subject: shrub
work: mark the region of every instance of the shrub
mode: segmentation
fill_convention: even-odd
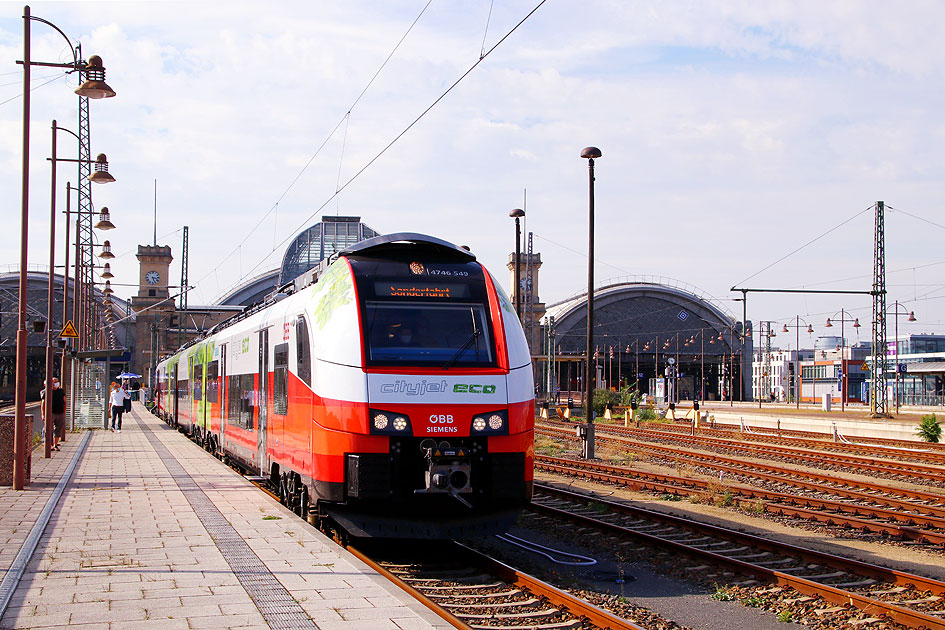
[[[647,407],[640,409],[638,409],[635,418],[641,421],[653,421],[657,419],[657,415],[654,409]]]
[[[916,434],[925,441],[931,443],[938,443],[940,440],[942,428],[934,413],[922,416],[917,428]]]
[[[593,396],[593,410],[597,415],[598,417],[602,417],[607,404],[615,405],[620,404],[620,393],[607,389],[595,389]]]

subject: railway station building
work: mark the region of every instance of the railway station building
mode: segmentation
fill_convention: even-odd
[[[635,388],[660,402],[676,402],[682,400],[751,400],[751,322],[742,336],[742,324],[719,303],[704,297],[695,288],[667,279],[653,279],[646,277],[609,282],[595,289],[595,306],[593,346],[598,388]],[[550,393],[552,398],[582,391],[586,362],[587,292],[549,306],[542,330],[542,355],[536,354],[536,377],[539,381],[539,393]]]

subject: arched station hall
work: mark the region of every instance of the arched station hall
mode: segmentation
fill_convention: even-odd
[[[741,322],[717,303],[704,299],[688,288],[655,282],[636,280],[606,284],[594,290],[594,355],[599,384],[606,388],[637,384],[641,392],[665,400],[666,384],[656,379],[665,379],[667,367],[677,365],[677,400],[749,400],[751,396],[751,352],[742,349],[752,347],[750,321],[743,344]],[[582,390],[585,367],[587,316],[587,292],[547,307],[544,331],[544,356],[536,362],[536,379],[540,379],[540,394],[548,389],[548,323],[554,318],[551,328],[554,347],[552,354],[553,376],[562,398],[568,392],[574,392],[576,402]]]

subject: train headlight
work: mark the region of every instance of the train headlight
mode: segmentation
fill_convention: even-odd
[[[375,413],[373,419],[373,425],[375,429],[379,430],[383,430],[387,428],[389,424],[389,420],[386,414],[382,413]]]
[[[412,435],[411,425],[408,415],[384,410],[371,409],[369,412],[370,424],[370,433],[376,435]]]
[[[508,414],[506,410],[499,410],[474,415],[471,424],[471,433],[483,435],[507,435],[509,430],[508,423]]]

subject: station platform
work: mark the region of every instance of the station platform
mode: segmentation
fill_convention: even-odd
[[[835,429],[841,436],[864,439],[877,438],[915,441],[918,448],[922,443],[916,433],[916,428],[923,414],[935,412],[911,409],[905,410],[891,418],[871,418],[868,407],[859,404],[847,406],[846,410],[841,410],[839,405],[829,413],[811,405],[802,405],[799,409],[792,405],[780,403],[763,403],[760,409],[757,403],[736,403],[732,405],[724,403],[711,402],[701,404],[701,410],[719,422],[738,425],[742,423],[748,428],[758,428],[809,431],[831,435]],[[684,413],[687,406],[677,406],[677,416],[681,408]],[[939,417],[944,416],[939,409]]]
[[[86,630],[236,628],[315,628],[323,630],[363,628],[401,630],[449,627],[434,615],[324,535],[135,403],[131,413],[126,413],[121,432],[95,430],[69,434],[60,451],[44,460],[41,449],[33,453],[31,482],[23,492],[0,487],[0,628],[76,627]]]

